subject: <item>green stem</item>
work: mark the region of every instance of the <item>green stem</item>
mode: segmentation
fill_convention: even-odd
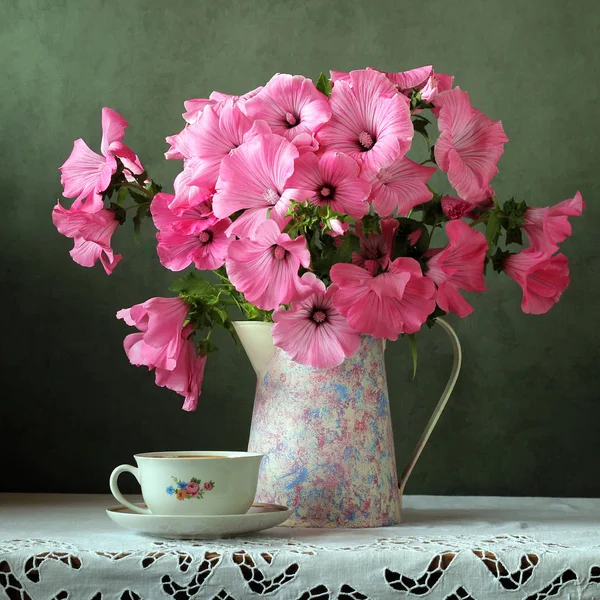
[[[151,202],[150,200],[149,202],[145,203],[138,204],[132,205],[128,207],[124,207],[123,210],[126,211],[139,208],[139,207],[146,206],[150,206]]]
[[[152,193],[144,187],[138,184],[129,182],[124,184],[123,185],[124,188],[133,189],[142,193],[151,200],[153,199],[154,195],[153,193]]]

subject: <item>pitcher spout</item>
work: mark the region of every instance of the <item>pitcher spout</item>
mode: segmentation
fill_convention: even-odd
[[[271,332],[273,323],[254,321],[235,321],[233,324],[237,334],[254,369],[258,378],[263,375],[275,351]]]

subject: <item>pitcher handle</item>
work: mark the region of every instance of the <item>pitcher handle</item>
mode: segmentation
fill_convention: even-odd
[[[400,495],[402,496],[405,486],[410,475],[442,413],[448,401],[456,383],[460,372],[462,361],[462,351],[460,342],[455,331],[447,322],[440,318],[435,319],[442,327],[449,337],[452,344],[453,352],[453,364],[450,375],[445,388],[423,433],[414,450],[410,460],[401,477],[399,486],[400,490]]]

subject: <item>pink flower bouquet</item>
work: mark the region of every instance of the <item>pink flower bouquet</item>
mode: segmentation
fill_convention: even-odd
[[[505,273],[523,289],[522,310],[537,315],[548,311],[569,285],[568,261],[558,247],[572,232],[568,217],[581,215],[584,205],[580,192],[552,207],[533,208],[511,199],[501,204],[491,185],[507,139],[501,122],[492,120],[471,105],[469,95],[453,84],[453,78],[426,67],[391,74],[372,69],[320,76],[316,84],[300,75],[277,74],[263,86],[238,97],[214,91],[208,99],[187,100],[184,130],[167,138],[166,159],[183,160],[183,170],[174,181],[174,194],[165,193],[148,175],[135,153],[123,143],[127,121],[113,110],[103,108],[101,154],[97,154],[79,138],[61,170],[65,197],[75,199],[69,208],[56,204],[52,219],[60,233],[74,240],[73,259],[82,266],[93,266],[98,260],[109,275],[123,257],[112,250],[111,236],[133,211],[136,232],[144,218],[150,215],[157,230],[157,255],[165,269],[189,272],[170,287],[177,297],[153,298],[116,314],[136,330],[125,338],[124,348],[131,362],[155,370],[157,385],[168,387],[185,397],[184,410],[196,409],[208,354],[216,349],[210,338],[213,327],[222,326],[235,335],[228,310],[237,308],[245,318],[273,322],[273,341],[296,361],[319,369],[337,366],[357,350],[361,333],[396,341],[399,335],[409,336],[449,311],[463,318],[474,311],[462,292],[484,292],[486,268]],[[445,227],[448,243],[432,246],[433,233]],[[523,231],[529,243],[522,251],[507,251],[510,245],[523,245]],[[439,192],[429,182],[438,173]],[[206,280],[197,271],[211,271]]]

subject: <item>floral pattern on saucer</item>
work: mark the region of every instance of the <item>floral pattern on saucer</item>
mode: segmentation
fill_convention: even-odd
[[[188,481],[181,480],[174,476],[172,478],[176,485],[171,485],[166,488],[167,494],[176,496],[177,500],[194,499],[202,499],[205,493],[214,489],[215,485],[215,481],[205,481],[203,484],[200,479],[192,478]]]

